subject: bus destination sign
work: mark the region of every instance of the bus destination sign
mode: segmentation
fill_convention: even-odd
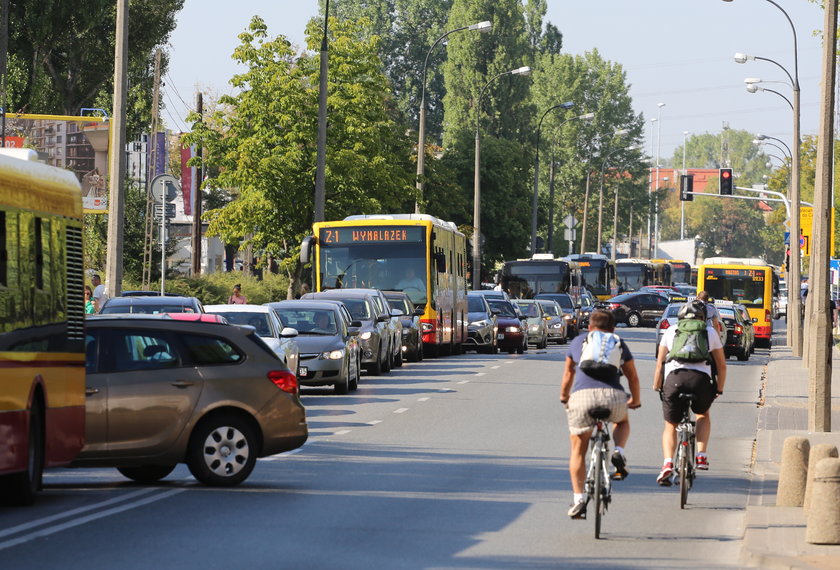
[[[423,243],[425,227],[419,226],[401,227],[397,226],[368,226],[364,227],[346,227],[320,228],[320,242],[324,245],[339,245],[385,243]]]
[[[722,268],[706,268],[705,277],[708,280],[723,278],[745,278],[754,281],[764,281],[765,275],[764,270],[748,269]]]

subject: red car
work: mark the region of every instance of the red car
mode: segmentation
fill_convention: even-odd
[[[496,316],[498,330],[497,335],[497,342],[498,348],[502,351],[506,351],[511,354],[515,352],[522,355],[527,348],[527,325],[523,321],[525,318],[521,313],[516,305],[506,300],[487,297],[486,299],[492,310],[498,310],[499,312]]]

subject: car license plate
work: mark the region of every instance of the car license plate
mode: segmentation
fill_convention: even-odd
[[[499,340],[503,340],[504,338],[504,334],[502,333],[498,333],[497,335],[497,339]]]
[[[299,367],[298,377],[299,376],[306,376],[308,373],[308,368],[306,367]]]

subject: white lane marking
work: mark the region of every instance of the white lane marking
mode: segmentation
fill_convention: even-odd
[[[368,425],[376,425],[383,422],[381,421],[383,420],[373,420],[369,422],[368,421]]]
[[[399,414],[403,413],[409,410],[409,408],[400,408],[396,410],[392,413]]]
[[[351,432],[351,430],[340,430],[335,432],[334,431],[334,435],[343,435],[347,434]]]
[[[95,513],[60,524],[38,530],[26,535],[0,543],[0,551],[38,538],[44,537],[102,518],[139,507],[182,493],[188,489],[173,489],[168,491],[161,493],[109,509]],[[92,507],[77,510],[86,510],[100,506],[106,503],[101,503]],[[28,524],[42,524],[44,519]],[[61,517],[66,517],[73,512],[62,513]],[[10,531],[15,529],[7,529]]]
[[[482,376],[486,374],[485,372],[480,372],[476,373],[476,376]]]
[[[462,385],[470,382],[468,381],[470,380],[463,380],[458,382],[457,383],[457,384]]]
[[[512,360],[507,360],[502,362],[504,363],[502,364],[512,364],[516,361]]]
[[[494,366],[491,366],[491,369],[497,369],[501,367],[498,365]]]
[[[296,454],[302,451],[302,448],[297,448],[292,450],[285,452],[280,453],[270,456],[258,459],[261,461],[274,461],[281,460],[286,457],[292,455]]]
[[[427,397],[422,397],[417,399],[418,402],[424,402],[429,400],[431,398]]]

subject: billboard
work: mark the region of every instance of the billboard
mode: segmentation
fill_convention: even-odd
[[[108,213],[108,159],[111,124],[107,116],[79,116],[24,114],[7,114],[4,133],[5,145],[36,150],[47,164],[74,171],[82,187],[83,204],[85,213]]]

